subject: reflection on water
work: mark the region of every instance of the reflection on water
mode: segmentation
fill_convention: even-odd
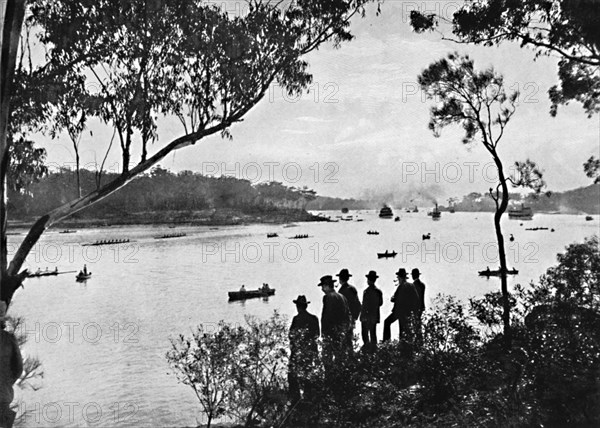
[[[167,227],[114,227],[80,230],[75,235],[48,231],[26,262],[31,269],[80,270],[84,263],[94,274],[88,281],[77,283],[74,274],[29,279],[15,297],[12,313],[24,317],[29,340],[24,352],[41,358],[45,375],[39,390],[19,392],[22,409],[30,412],[26,426],[194,426],[203,419],[191,388],[177,383],[164,358],[170,346],[169,338],[181,333],[188,334],[198,323],[214,329],[220,320],[242,324],[246,315],[268,318],[275,309],[290,317],[296,312],[292,300],[302,293],[312,302],[308,310],[320,315],[322,294],[317,284],[320,277],[348,267],[360,295],[366,286],[365,273],[375,269],[380,277],[377,282],[384,293],[383,315],[391,310],[394,273],[400,267],[421,269],[427,301],[438,293],[452,294],[463,300],[498,288],[499,279],[478,277],[477,271],[498,266],[492,213],[443,213],[441,221],[434,222],[424,213],[402,213],[400,221],[378,219],[376,211],[357,214],[364,222],[305,223],[291,229],[279,224],[229,227],[178,227],[176,232],[187,234],[181,238],[157,240],[153,237],[174,232]],[[598,232],[598,217],[586,222],[584,216],[554,216],[537,214],[531,222],[503,221],[505,237],[512,233],[516,241],[507,243],[508,265],[519,270],[519,275],[508,280],[525,284],[538,278],[567,244]],[[242,283],[252,290],[265,283],[276,289],[274,297],[229,302],[227,292],[239,290]],[[80,246],[104,239],[130,239],[126,245]],[[377,252],[397,251],[395,259],[377,259]],[[523,230],[535,226],[555,228],[555,232]],[[309,239],[289,239],[298,234],[309,234]],[[9,248],[18,242],[19,236],[9,238]],[[367,235],[367,230],[377,230],[380,235]],[[423,240],[421,235],[431,233],[431,239]],[[265,237],[274,232],[278,238]]]

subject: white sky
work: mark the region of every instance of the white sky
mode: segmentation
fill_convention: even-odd
[[[560,108],[557,118],[550,117],[547,91],[557,80],[557,58],[543,57],[535,60],[532,50],[520,49],[516,44],[497,47],[476,47],[441,41],[439,33],[420,35],[412,33],[408,21],[408,11],[418,8],[449,14],[455,9],[455,3],[446,2],[386,0],[379,17],[371,7],[365,19],[356,19],[351,27],[356,39],[336,50],[328,46],[311,54],[308,58],[314,78],[313,90],[296,100],[285,99],[280,87],[274,86],[268,96],[248,114],[243,122],[232,127],[233,141],[213,136],[167,157],[160,165],[174,171],[189,170],[219,175],[227,170],[241,178],[262,181],[273,178],[288,185],[306,185],[325,196],[356,197],[371,193],[424,191],[439,198],[462,195],[472,191],[484,192],[490,187],[493,176],[489,154],[477,144],[467,147],[461,143],[462,132],[456,127],[444,129],[441,138],[435,138],[427,128],[430,104],[417,89],[416,77],[429,64],[454,50],[471,55],[478,69],[491,66],[504,75],[506,87],[522,91],[517,110],[507,128],[498,149],[506,166],[529,157],[543,168],[549,189],[560,191],[586,185],[592,181],[583,174],[582,163],[592,155],[600,156],[600,115],[588,119],[580,105],[576,103]],[[92,123],[93,137],[86,133],[81,144],[82,165],[100,162],[112,133],[110,129]],[[74,153],[69,139],[65,135],[58,140],[44,142],[50,164],[74,163]],[[159,140],[150,151],[182,134],[178,120],[160,121]],[[121,159],[116,140],[107,165],[114,165]],[[133,160],[139,160],[139,153],[134,153]]]

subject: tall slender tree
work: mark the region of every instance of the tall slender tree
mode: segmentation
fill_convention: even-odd
[[[462,142],[466,145],[478,140],[491,156],[497,168],[498,182],[496,188],[490,188],[489,193],[495,204],[494,224],[499,256],[505,344],[509,348],[511,344],[510,307],[507,273],[506,249],[501,227],[501,219],[507,209],[509,200],[508,183],[511,182],[516,187],[528,187],[539,193],[544,185],[541,172],[533,161],[528,160],[524,162],[515,162],[516,174],[512,177],[507,175],[498,150],[498,145],[504,135],[505,129],[516,109],[517,92],[507,93],[503,84],[503,77],[490,68],[482,71],[475,70],[473,61],[467,56],[451,53],[447,57],[433,63],[418,76],[418,81],[428,98],[438,101],[430,110],[429,128],[438,138],[442,128],[454,124],[460,125],[465,132]]]

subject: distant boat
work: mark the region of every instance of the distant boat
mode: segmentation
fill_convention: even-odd
[[[593,219],[593,217],[591,216],[586,216],[585,219],[587,221],[592,221]]]
[[[304,239],[309,238],[309,235],[307,234],[298,234],[294,236],[289,238],[290,239]]]
[[[432,217],[433,220],[439,220],[441,217],[441,211],[439,211],[437,202],[435,205],[435,208],[430,212],[427,215]]]
[[[276,233],[268,233],[267,236],[267,238],[273,238],[278,237],[278,234]]]
[[[228,292],[229,301],[236,301],[249,299],[254,298],[266,297],[271,296],[275,294],[275,289],[269,288],[267,284],[263,284],[263,287],[255,290],[234,291]]]
[[[422,236],[422,240],[427,240],[431,239],[431,233],[426,233],[428,234],[423,234]]]
[[[510,208],[508,212],[509,219],[522,220],[532,220],[533,216],[533,212],[531,207],[525,207],[522,203],[520,208]]]
[[[394,220],[395,221],[397,222],[400,221],[400,217],[398,216],[396,216]]]
[[[114,245],[127,243],[132,242],[128,239],[113,239],[109,240],[99,240],[93,243],[90,243],[82,244],[82,246],[93,246],[110,245]]]
[[[385,205],[381,208],[379,215],[380,218],[385,218],[385,219],[389,218],[393,218],[393,212],[391,208],[389,206]]]
[[[366,233],[369,235],[379,235],[379,232],[374,230],[370,230]]]
[[[533,231],[544,230],[548,230],[548,228],[546,227],[536,227],[534,228],[527,228],[524,230],[529,231]]]
[[[377,253],[379,259],[380,258],[393,258],[398,254],[394,251],[390,252],[389,253],[387,249],[384,253]]]
[[[452,206],[449,208],[449,212],[451,213],[455,213],[455,209],[454,206]]]
[[[161,236],[157,236],[153,238],[155,239],[167,239],[174,238],[185,237],[186,235],[186,233],[174,233],[172,234],[165,234]]]
[[[58,232],[62,234],[68,234],[75,233],[78,231],[74,230],[65,229],[65,230]]]
[[[480,271],[478,272],[479,276],[485,276],[489,277],[490,276],[501,276],[501,270],[491,270],[487,269],[489,270]],[[508,270],[505,272],[509,275],[517,275],[519,271],[513,268],[512,270]]]
[[[416,205],[412,211],[414,213],[418,213],[419,211],[417,206]]]
[[[76,281],[81,282],[91,278],[92,274],[92,272],[89,272],[85,274],[82,272],[81,272],[76,275]]]
[[[341,210],[342,214],[343,212],[344,214],[349,212],[349,209],[347,207],[343,207]]]

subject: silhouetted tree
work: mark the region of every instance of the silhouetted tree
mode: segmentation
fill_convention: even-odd
[[[558,104],[567,104],[573,100],[581,102],[589,118],[600,110],[600,74],[598,70],[600,66],[600,10],[597,0],[532,0],[524,1],[502,0],[476,0],[466,2],[454,12],[451,20],[433,13],[410,12],[411,24],[416,32],[429,31],[440,28],[440,23],[450,23],[453,37],[443,38],[463,43],[481,44],[489,46],[508,41],[519,41],[521,46],[534,48],[536,58],[541,55],[559,55],[558,76],[560,84],[550,88],[549,95],[552,103],[551,114],[556,115]]]
[[[515,163],[517,173],[515,177],[506,176],[502,162],[496,148],[504,134],[504,130],[515,111],[518,92],[506,93],[503,84],[503,77],[490,68],[482,71],[475,70],[473,62],[468,56],[461,56],[456,53],[450,53],[447,57],[433,63],[418,76],[418,82],[429,98],[440,101],[430,109],[429,129],[438,137],[442,128],[452,124],[461,125],[465,132],[462,142],[467,145],[478,139],[484,148],[490,153],[497,169],[499,181],[495,189],[490,188],[489,194],[495,204],[494,222],[501,270],[501,288],[503,299],[503,316],[506,345],[510,346],[511,341],[509,296],[507,274],[506,252],[501,227],[501,218],[508,206],[509,196],[507,183],[511,182],[515,186],[529,187],[539,192],[544,185],[541,173],[533,161],[528,161]]]

